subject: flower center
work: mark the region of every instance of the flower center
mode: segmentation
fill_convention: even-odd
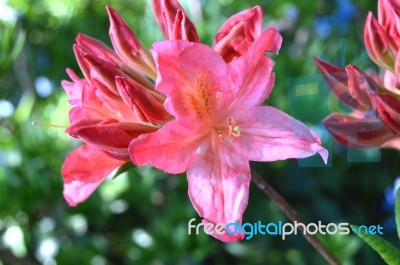
[[[231,118],[229,118],[227,122],[228,126],[223,126],[217,130],[218,134],[218,137],[223,141],[225,140],[225,136],[231,137],[229,136],[239,137],[240,135],[240,126],[236,124],[236,123],[235,119]]]
[[[210,119],[213,109],[214,101],[213,93],[214,87],[214,83],[209,74],[205,73],[200,73],[202,74],[197,75],[195,85],[186,91],[184,100],[185,100],[187,108],[194,111],[199,118],[203,118]]]

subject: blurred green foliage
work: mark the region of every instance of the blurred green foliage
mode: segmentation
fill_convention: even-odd
[[[3,73],[0,84],[0,264],[8,265],[41,264],[86,264],[97,265],[150,264],[154,265],[171,264],[273,264],[321,264],[325,262],[301,235],[291,236],[284,241],[274,236],[256,236],[251,240],[227,245],[205,235],[187,235],[187,222],[193,217],[200,221],[188,198],[185,175],[167,175],[150,167],[133,169],[111,181],[107,181],[84,203],[75,208],[68,207],[62,196],[62,180],[60,169],[66,155],[81,143],[66,135],[62,129],[31,126],[32,121],[67,126],[68,100],[60,85],[60,81],[67,78],[64,70],[68,67],[79,72],[72,50],[75,37],[80,32],[99,39],[110,45],[105,5],[110,4],[124,17],[147,47],[162,37],[152,16],[149,1],[63,0],[1,0],[0,11],[7,6],[14,10],[21,26],[9,33],[1,30],[2,53],[0,58],[10,58],[8,63],[0,60]],[[283,35],[284,41],[280,54],[274,57],[276,64],[276,86],[267,104],[275,106],[308,123],[321,135],[331,154],[330,166],[306,167],[307,161],[290,160],[273,163],[252,163],[252,167],[283,194],[306,222],[346,222],[354,224],[384,224],[385,238],[393,242],[397,241],[393,218],[393,209],[387,206],[385,192],[400,173],[399,152],[388,150],[361,154],[368,159],[363,162],[349,162],[350,151],[334,142],[321,125],[321,119],[329,113],[328,94],[312,60],[313,56],[322,56],[341,66],[353,62],[362,68],[371,68],[372,64],[364,52],[362,33],[364,20],[369,9],[376,12],[376,1],[367,0],[307,1],[290,1],[254,0],[244,1],[222,0],[187,0],[181,2],[198,28],[202,41],[211,45],[214,34],[226,19],[235,13],[258,4],[264,9],[264,27],[276,26]],[[320,236],[322,240],[344,264],[384,264],[378,256],[353,235],[338,236]],[[244,217],[245,222],[288,220],[264,194],[252,185],[248,208]],[[318,85],[319,92],[306,98],[292,97],[292,85],[306,84]],[[23,35],[26,31],[26,42],[20,56],[16,58]]]

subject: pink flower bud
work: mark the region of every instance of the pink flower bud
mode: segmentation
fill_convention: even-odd
[[[197,31],[194,25],[188,18],[183,10],[178,10],[175,18],[174,23],[171,34],[170,33],[169,39],[174,40],[187,40],[193,42],[200,42],[199,37],[197,33]]]
[[[314,60],[324,77],[332,92],[341,102],[350,107],[357,110],[362,111],[368,110],[370,107],[370,103],[368,93],[371,89],[376,89],[376,85],[374,81],[364,73],[360,71],[355,65],[349,65],[346,67],[346,71],[328,63],[316,57]]]
[[[182,7],[177,0],[152,0],[153,11],[157,22],[165,38],[169,40],[186,40],[192,42],[199,42],[199,37],[196,29],[193,23],[189,19],[186,15]]]
[[[88,52],[93,54],[103,60],[111,62],[118,66],[122,64],[121,60],[118,57],[113,50],[112,50],[106,45],[102,42],[100,41],[83,34],[79,34],[76,39],[78,45],[85,48]]]
[[[109,153],[115,158],[123,160],[129,159],[128,147],[131,141],[135,138],[144,133],[154,132],[157,128],[143,124],[124,122],[119,122],[113,119],[108,119],[106,120],[82,120],[69,126],[66,131],[68,133],[72,136],[79,138],[88,144],[96,147]]]
[[[370,92],[369,94],[373,108],[378,117],[395,133],[400,133],[400,103],[399,99],[394,96],[387,94],[379,94]]]
[[[379,23],[382,27],[386,34],[388,38],[389,43],[392,49],[394,54],[397,54],[400,46],[400,9],[400,5],[398,1],[388,0],[379,0],[378,3],[378,17]]]
[[[372,147],[380,147],[396,136],[389,128],[378,119],[365,116],[363,117],[356,117],[352,115],[333,113],[323,120],[325,126],[338,142],[351,148],[364,149],[368,149]]]
[[[119,57],[132,68],[154,79],[156,78],[156,73],[155,66],[154,62],[147,49],[143,45],[126,23],[115,10],[108,6],[107,5],[107,9],[110,21],[110,29],[109,34],[114,48]]]
[[[173,31],[173,28],[176,15],[178,10],[183,10],[183,8],[179,3],[177,0],[152,0],[152,5],[155,18],[157,23],[163,34],[166,39],[169,39],[169,37]]]
[[[225,61],[229,62],[245,53],[249,48],[251,44],[262,32],[262,24],[263,16],[261,7],[255,5],[255,7],[245,10],[229,18],[222,26],[217,33],[214,42],[214,49],[224,57]]]
[[[111,63],[103,60],[99,58],[92,54],[85,54],[84,59],[88,66],[91,70],[91,74],[90,76],[92,80],[95,79],[100,82],[106,87],[113,93],[119,97],[119,94],[115,84],[115,76],[125,76],[125,74]]]
[[[394,71],[395,54],[389,44],[388,36],[384,30],[370,11],[367,18],[364,29],[364,40],[367,51],[371,59],[376,63],[381,66]]]
[[[87,65],[83,57],[83,55],[88,53],[88,51],[83,47],[77,44],[74,44],[73,46],[73,50],[79,66],[86,80],[90,81],[90,70]]]
[[[137,106],[141,110],[143,114],[150,123],[155,124],[164,124],[173,118],[166,112],[163,105],[151,92],[132,80],[126,78],[120,77],[116,77],[116,84],[119,91],[126,104],[129,106]]]

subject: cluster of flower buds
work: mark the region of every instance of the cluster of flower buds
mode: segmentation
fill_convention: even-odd
[[[132,140],[144,133],[154,132],[173,118],[164,108],[165,96],[155,90],[156,68],[153,58],[134,33],[116,11],[107,6],[110,23],[110,36],[114,50],[97,40],[83,34],[79,34],[73,49],[84,78],[80,79],[71,69],[66,70],[72,81],[63,81],[62,85],[69,97],[69,102],[73,107],[69,114],[70,124],[65,132],[80,139],[87,144],[79,147],[69,155],[63,165],[62,172],[64,179],[64,196],[70,205],[75,205],[85,200],[102,181],[115,169],[131,159],[128,148]],[[171,17],[168,21],[159,21],[164,33],[166,28],[171,27],[171,23],[175,25],[174,35],[187,36],[198,35],[190,27],[191,23],[184,14],[180,22]],[[166,5],[165,1],[155,1],[154,9],[160,11],[165,9],[159,5]],[[180,5],[176,3],[171,9],[177,9]],[[160,13],[160,17],[168,17]]]
[[[379,0],[378,6],[379,16],[377,21],[371,12],[367,18],[364,31],[364,40],[366,48],[371,59],[382,68],[383,77],[370,73],[365,73],[353,65],[346,66],[345,70],[332,65],[320,59],[315,58],[316,63],[322,73],[332,92],[340,101],[353,110],[352,114],[332,113],[324,120],[324,124],[339,142],[353,148],[366,149],[374,147],[386,147],[400,149],[400,104],[399,71],[400,59],[399,55],[400,35],[400,5],[392,0]]]

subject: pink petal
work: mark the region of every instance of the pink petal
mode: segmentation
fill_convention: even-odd
[[[97,188],[104,180],[99,180],[101,181],[87,183],[85,182],[78,181],[74,181],[70,183],[64,183],[63,194],[63,195],[65,199],[71,207],[78,205],[80,203],[85,201]]]
[[[115,52],[102,42],[98,40],[84,34],[78,34],[76,40],[78,44],[79,45],[85,48],[88,52],[93,54],[103,60],[114,63],[116,65],[120,65],[121,63],[120,59],[118,57]]]
[[[64,178],[64,197],[71,206],[74,206],[87,199],[90,195],[105,178],[116,168],[126,162],[111,158],[103,152],[96,148],[88,145],[84,145],[77,148],[67,156],[62,167],[62,174]]]
[[[363,117],[357,117],[345,114],[334,113],[325,118],[323,122],[326,127],[335,138],[339,142],[344,145],[351,147],[351,148],[366,149],[373,147],[380,147],[395,136],[392,131],[379,120],[375,118],[365,116]]]
[[[400,137],[398,136],[388,141],[384,144],[383,143],[382,148],[391,148],[395,149],[400,150]]]
[[[346,69],[348,76],[348,89],[351,95],[357,102],[360,106],[357,106],[357,110],[362,111],[366,111],[370,109],[371,105],[370,100],[368,94],[370,92],[378,89],[377,84],[363,72],[359,70],[356,66],[352,65],[347,65]]]
[[[81,120],[102,119],[105,117],[107,117],[108,113],[103,111],[103,110],[98,108],[88,107],[77,106],[77,107],[72,108],[69,113],[69,116],[70,124],[73,124]]]
[[[371,100],[372,106],[375,112],[385,124],[391,128],[395,132],[400,133],[400,100],[396,97],[391,95],[385,94],[379,94],[371,92],[369,95]]]
[[[172,117],[168,114],[164,108],[162,103],[151,92],[155,91],[150,91],[143,87],[139,84],[132,80],[126,78],[118,77],[117,76],[116,81],[117,87],[126,104],[132,108],[137,108],[146,118],[150,123],[155,124],[163,124],[172,119]]]
[[[70,69],[67,69],[67,73],[71,79],[73,81],[72,82],[64,80],[61,82],[62,86],[67,94],[69,98],[69,103],[73,106],[80,106],[82,103],[82,91],[86,88],[84,87],[89,86],[89,85],[85,79],[79,79],[77,75]]]
[[[176,15],[173,27],[171,34],[168,39],[175,40],[186,40],[192,42],[200,42],[199,37],[197,33],[197,31],[194,25],[188,18],[183,10],[178,10],[176,14]]]
[[[187,174],[188,178],[189,197],[194,207],[198,213],[203,219],[203,223],[211,223],[215,225],[221,223],[226,225],[232,222],[242,222],[243,214],[247,206],[248,200],[250,176],[250,168],[247,159],[238,154],[228,145],[220,145],[217,150],[210,150],[205,154],[198,154],[194,156],[190,162]],[[233,242],[243,239],[244,234],[237,234],[231,235],[227,233],[220,235],[215,231],[212,236],[225,242]]]
[[[170,113],[178,119],[189,119],[203,115],[206,116],[212,112],[216,103],[215,96],[218,91],[227,91],[231,89],[231,85],[227,80],[226,75],[227,65],[220,55],[206,45],[184,41],[165,41],[159,42],[153,45],[152,52],[156,62],[158,73],[156,89],[170,98],[170,105],[167,109]]]
[[[84,55],[88,53],[88,50],[85,48],[77,44],[74,44],[73,46],[73,50],[78,64],[83,74],[85,79],[89,82],[91,81],[90,78],[90,70],[83,58],[83,54]]]
[[[84,60],[90,69],[91,73],[90,74],[91,79],[95,79],[104,85],[109,91],[110,98],[113,94],[118,97],[119,95],[118,91],[115,84],[115,76],[127,76],[123,72],[114,65],[108,61],[103,60],[96,56],[92,54],[84,54]]]
[[[97,120],[83,120],[69,126],[66,131],[71,135],[79,138],[86,143],[94,146],[102,150],[108,151],[112,153],[117,153],[126,160],[129,160],[128,147],[132,140],[142,134],[153,132],[158,128],[142,124],[130,123],[123,123],[110,119],[105,121]]]
[[[397,76],[390,71],[388,70],[386,70],[384,74],[383,83],[384,88],[396,94],[400,94],[400,90],[397,87],[398,79],[397,81]]]
[[[240,106],[245,103],[247,107],[252,107],[261,104],[269,95],[272,90],[274,83],[274,77],[272,70],[274,63],[270,58],[264,55],[265,51],[273,52],[277,52],[281,46],[282,38],[280,34],[275,29],[271,28],[263,32],[251,45],[247,52],[239,58],[229,63],[229,76],[232,80],[234,87],[232,92],[234,96],[232,100],[239,99],[238,103],[232,104],[232,106]]]
[[[150,77],[155,79],[156,74],[155,71],[155,66],[153,61],[148,51],[129,27],[119,14],[115,10],[108,6],[107,7],[107,11],[109,16],[110,22],[110,27],[109,34],[114,48],[119,57],[133,69]]]
[[[248,74],[246,82],[239,87],[239,83],[233,81],[234,87],[231,93],[225,93],[221,98],[220,103],[221,111],[226,110],[233,113],[237,111],[243,112],[254,107],[262,104],[269,96],[274,86],[275,79],[275,75],[273,72],[273,68],[274,64],[272,60],[265,56],[263,56],[253,68],[251,73],[246,73],[247,67],[251,67],[246,64],[240,65],[234,65],[246,68],[242,69],[239,68],[230,73],[233,80],[237,79],[239,73]]]
[[[129,148],[132,163],[138,166],[144,166],[149,163],[153,166],[169,173],[176,174],[186,171],[189,160],[199,146],[203,138],[199,133],[202,128],[198,128],[195,122],[192,127],[185,127],[177,121],[171,121],[154,133],[142,135],[138,138],[132,141]]]
[[[379,23],[385,31],[388,36],[389,41],[390,45],[395,52],[399,52],[398,51],[400,44],[400,5],[397,0],[378,0],[378,17]]]
[[[214,48],[228,63],[246,53],[252,43],[257,37],[261,35],[262,29],[262,16],[263,18],[262,9],[258,6],[245,10],[229,18],[221,27],[216,35],[214,43]]]
[[[342,102],[353,109],[357,109],[362,106],[366,104],[361,105],[361,104],[357,99],[352,96],[349,90],[348,83],[349,82],[347,73],[344,70],[326,62],[316,57],[315,56],[314,60],[334,95]],[[353,71],[352,68],[347,68]]]
[[[240,137],[234,138],[232,144],[238,153],[243,153],[242,155],[246,157],[250,160],[267,162],[269,161],[284,160],[290,158],[303,158],[311,156],[318,152],[326,163],[328,155],[328,151],[321,146],[320,139],[309,129],[302,123],[283,112],[272,107],[256,107],[250,112],[245,114],[241,117],[237,117],[237,123],[240,127]]]
[[[391,70],[394,69],[394,59],[395,55],[389,45],[388,37],[386,33],[379,23],[375,18],[371,12],[370,12],[367,17],[365,24],[364,31],[364,42],[368,53],[371,59],[377,64],[383,67]]]
[[[152,4],[154,15],[158,25],[162,32],[165,38],[166,39],[170,39],[171,34],[173,30],[174,22],[178,10],[183,10],[182,6],[181,6],[177,0],[152,0]]]

